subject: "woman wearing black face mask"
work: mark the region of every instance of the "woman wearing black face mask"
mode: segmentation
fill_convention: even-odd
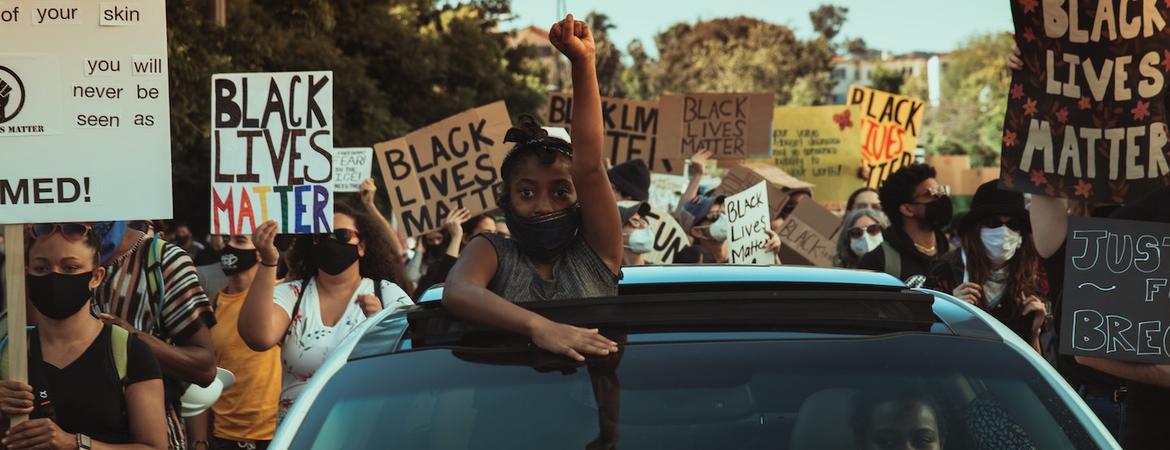
[[[335,207],[333,233],[299,236],[287,255],[294,276],[300,279],[276,286],[275,277],[278,254],[273,242],[279,226],[272,220],[259,226],[252,238],[259,253],[259,267],[240,313],[238,326],[242,339],[253,351],[263,351],[281,345],[283,371],[278,418],[283,417],[310,377],[343,339],[365,319],[385,309],[399,309],[414,305],[406,292],[410,288],[401,259],[393,257],[386,228],[375,218],[338,203]]]
[[[514,238],[510,240],[489,234],[470,242],[446,280],[443,303],[450,311],[469,319],[530,336],[536,346],[583,361],[582,353],[604,355],[617,350],[617,344],[596,332],[553,322],[512,303],[616,295],[623,249],[623,236],[618,210],[601,157],[603,135],[600,97],[595,70],[593,40],[587,25],[568,16],[550,29],[550,41],[571,60],[574,91],[573,108],[572,146],[562,140],[550,137],[528,116],[504,138],[517,144],[501,165],[504,193],[499,202]]]
[[[8,448],[78,449],[166,449],[167,445],[163,384],[159,366],[148,346],[126,330],[102,323],[91,313],[92,291],[103,281],[105,270],[97,266],[100,241],[88,226],[78,224],[38,224],[31,231],[35,237],[28,247],[27,293],[38,327],[29,333],[28,375],[31,385],[11,380],[0,381],[0,411],[6,416],[29,414],[31,419],[7,431],[2,443]],[[7,375],[7,365],[1,369]]]

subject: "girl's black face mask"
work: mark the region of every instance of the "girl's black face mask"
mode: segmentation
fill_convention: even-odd
[[[39,276],[27,275],[26,280],[29,300],[39,313],[53,320],[63,320],[77,313],[89,301],[92,296],[89,284],[93,277],[93,271],[76,274],[60,274],[55,272]]]
[[[555,212],[525,218],[518,216],[509,208],[504,208],[505,212],[506,223],[522,252],[534,261],[544,263],[551,262],[561,255],[577,236],[581,221],[579,203]]]

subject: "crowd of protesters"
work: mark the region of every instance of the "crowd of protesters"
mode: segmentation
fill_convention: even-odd
[[[579,360],[618,351],[618,344],[594,330],[554,322],[516,305],[527,302],[616,295],[623,266],[642,265],[655,242],[649,226],[650,172],[641,160],[607,168],[602,156],[603,124],[591,35],[585,24],[568,18],[550,29],[550,40],[572,62],[574,124],[569,141],[552,136],[527,116],[504,137],[513,146],[500,168],[503,184],[498,213],[474,215],[463,209],[451,211],[439,231],[404,240],[376,207],[374,182],[363,183],[357,208],[338,201],[331,234],[278,237],[276,222],[260,224],[253,235],[211,236],[201,243],[187,225],[143,221],[29,225],[26,240],[27,287],[31,321],[29,382],[0,381],[0,413],[35,417],[7,431],[2,443],[10,448],[266,448],[279,421],[317,369],[348,333],[379,311],[408,309],[431,287],[443,285],[442,304],[452,313],[530,337],[535,346]],[[862,188],[849,197],[837,235],[835,266],[885,272],[909,284],[943,291],[990,313],[1047,357],[1128,449],[1156,448],[1170,441],[1170,430],[1160,425],[1170,419],[1170,367],[1056,355],[1063,280],[1068,216],[1078,214],[1168,222],[1165,189],[1147,200],[1120,208],[1025,195],[1000,189],[995,181],[979,186],[965,215],[956,219],[949,190],[927,164],[910,164],[893,173],[878,190]],[[699,191],[709,153],[702,152],[689,159],[690,180],[670,212],[687,233],[687,244],[672,263],[727,263],[729,224],[721,196]],[[773,216],[768,251],[779,255],[779,229],[800,201],[812,201],[813,189],[788,190],[788,205]],[[215,403],[189,415],[180,404],[185,391],[218,383],[225,387]],[[50,404],[33,397],[41,391],[52,393]]]

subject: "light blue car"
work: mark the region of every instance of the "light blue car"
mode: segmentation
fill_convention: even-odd
[[[1034,350],[991,316],[944,293],[910,288],[885,274],[817,268],[679,265],[625,268],[619,297],[550,302],[525,306],[551,319],[594,329],[621,343],[620,353],[579,363],[537,349],[527,340],[448,316],[437,301],[424,302],[408,313],[386,311],[366,322],[322,365],[280,426],[270,449],[533,449],[727,449],[860,450],[893,448],[963,450],[1048,449],[1116,449],[1120,447],[1077,395]]]

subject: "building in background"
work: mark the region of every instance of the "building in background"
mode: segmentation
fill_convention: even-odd
[[[871,52],[859,58],[854,56],[843,56],[835,58],[831,75],[835,85],[831,96],[832,104],[846,104],[849,86],[855,84],[870,85],[872,73],[879,68],[901,72],[906,79],[917,77],[924,79],[929,92],[929,100],[935,107],[941,99],[940,89],[942,72],[946,68],[947,55],[920,52],[894,56],[887,52]]]

